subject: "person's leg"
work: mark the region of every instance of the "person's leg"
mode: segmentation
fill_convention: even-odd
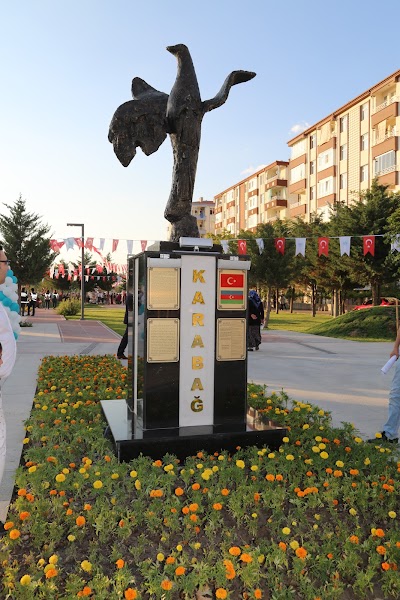
[[[393,378],[389,395],[388,419],[383,428],[383,429],[388,439],[394,439],[398,437],[398,435],[400,424],[400,357],[396,362],[396,369]]]
[[[128,328],[127,326],[123,335],[117,351],[117,358],[122,357],[124,356],[124,352],[127,346],[128,342]]]

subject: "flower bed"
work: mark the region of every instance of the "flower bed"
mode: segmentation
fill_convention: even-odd
[[[27,430],[22,465],[17,472],[15,495],[6,524],[7,534],[0,543],[0,597],[16,600],[89,597],[97,599],[174,599],[197,600],[211,598],[287,600],[294,599],[373,598],[374,586],[384,598],[400,596],[400,578],[397,569],[400,562],[399,457],[388,447],[364,443],[349,424],[333,430],[329,414],[310,404],[291,402],[284,393],[268,396],[264,387],[249,384],[248,401],[261,415],[286,426],[291,432],[278,452],[271,453],[267,448],[238,449],[233,457],[224,452],[209,456],[201,452],[181,463],[171,454],[154,461],[146,457],[119,464],[103,434],[105,425],[98,400],[125,396],[127,371],[114,357],[76,357],[44,358],[39,373],[38,388]]]

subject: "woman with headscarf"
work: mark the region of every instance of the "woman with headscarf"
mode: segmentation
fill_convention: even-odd
[[[261,325],[264,321],[264,308],[260,297],[255,289],[249,291],[248,306],[248,324],[247,347],[248,351],[258,350],[261,343],[261,334],[260,329]]]

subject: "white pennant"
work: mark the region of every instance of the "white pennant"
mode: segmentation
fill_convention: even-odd
[[[256,238],[256,242],[259,250],[259,254],[261,255],[264,249],[264,240],[261,238]]]
[[[229,251],[229,244],[227,240],[222,240],[221,243],[223,250],[224,253],[228,253]]]
[[[395,239],[391,244],[391,251],[400,251],[400,234],[396,235]]]
[[[295,252],[295,256],[297,256],[299,254],[305,256],[305,250],[306,242],[306,238],[295,238],[296,246]]]
[[[340,253],[342,257],[346,253],[349,257],[350,255],[350,250],[351,236],[341,236],[340,238],[339,236],[340,246]]]
[[[127,252],[128,254],[132,254],[133,252],[133,240],[127,240]]]

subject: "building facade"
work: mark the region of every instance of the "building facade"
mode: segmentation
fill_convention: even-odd
[[[399,70],[307,129],[288,142],[291,153],[289,162],[277,161],[215,196],[215,233],[227,230],[236,235],[240,229],[254,230],[257,225],[279,218],[291,218],[300,217],[308,222],[313,214],[320,215],[324,220],[329,220],[329,207],[336,201],[341,201],[348,205],[358,200],[361,193],[370,187],[373,179],[377,177],[379,183],[389,185],[389,190],[400,191],[400,154],[399,146],[400,124],[399,108],[400,96],[400,74]]]
[[[191,215],[196,217],[200,237],[204,238],[208,234],[214,234],[215,228],[215,202],[212,200],[204,200],[201,196],[198,201],[193,201],[191,207]],[[171,223],[168,223],[167,230],[167,239],[169,239],[171,227]]]

